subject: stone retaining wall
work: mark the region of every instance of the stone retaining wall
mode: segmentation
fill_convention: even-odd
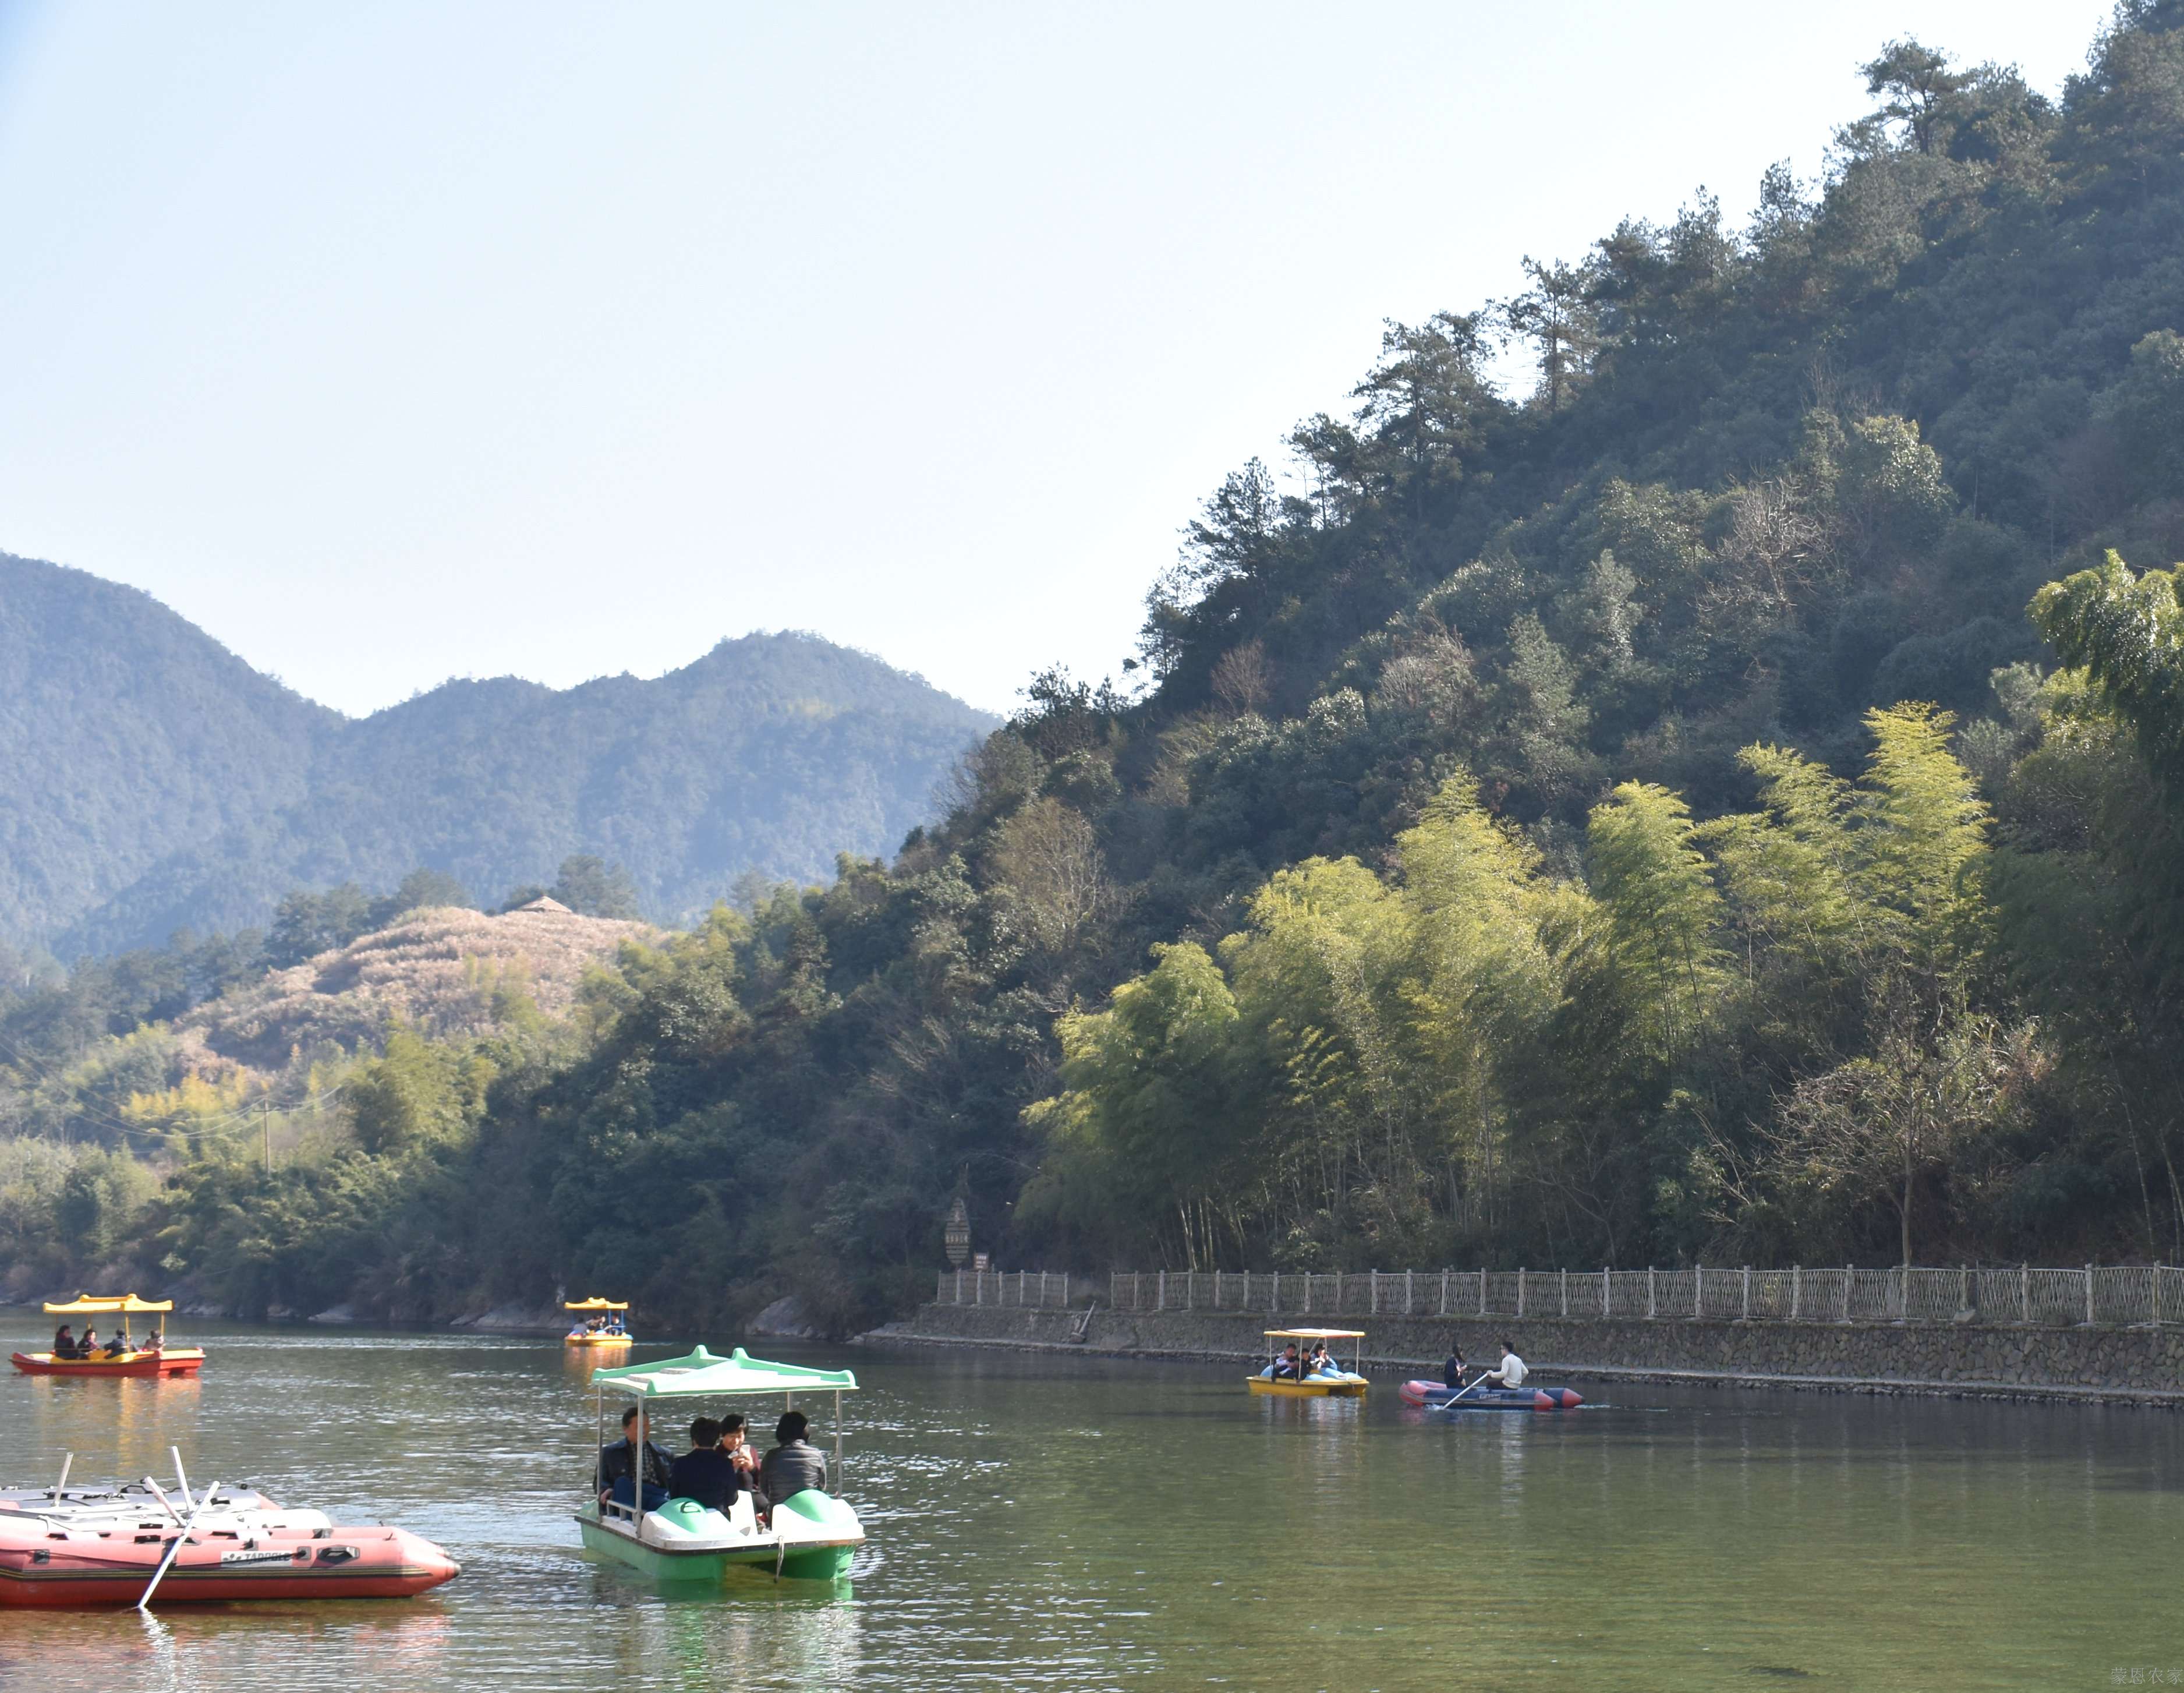
[[[2103,1329],[1952,1324],[1857,1324],[1527,1318],[1524,1321],[1316,1314],[1301,1325],[1364,1329],[1368,1373],[1436,1372],[1451,1333],[1474,1361],[1493,1359],[1496,1338],[1507,1332],[1535,1372],[1571,1379],[1651,1379],[1870,1392],[2184,1405],[2184,1328]],[[1072,1338],[1084,1311],[929,1304],[910,1320],[866,1336],[872,1342],[1014,1346],[1100,1354],[1240,1361],[1262,1358],[1265,1313],[1097,1311],[1084,1341]]]

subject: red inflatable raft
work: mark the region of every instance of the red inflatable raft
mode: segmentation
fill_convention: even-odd
[[[1412,1380],[1405,1382],[1398,1392],[1406,1404],[1429,1408],[1448,1405],[1457,1410],[1546,1411],[1574,1409],[1583,1403],[1580,1394],[1568,1388],[1524,1387],[1513,1389],[1498,1387],[1474,1387],[1462,1394],[1438,1381]]]
[[[460,1565],[438,1546],[401,1528],[375,1526],[199,1531],[181,1546],[157,1591],[159,1602],[278,1599],[393,1598],[421,1594],[460,1574]],[[0,1604],[20,1606],[132,1606],[142,1595],[175,1532],[172,1526],[24,1514],[0,1515]]]

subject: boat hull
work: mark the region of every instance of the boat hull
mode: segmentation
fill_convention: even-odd
[[[571,1334],[565,1337],[565,1345],[574,1348],[625,1348],[633,1344],[633,1337],[627,1335],[585,1335]]]
[[[1261,1375],[1247,1377],[1248,1390],[1254,1394],[1284,1397],[1365,1397],[1368,1384],[1363,1379],[1289,1380],[1271,1380]]]
[[[1406,1403],[1429,1409],[1496,1411],[1546,1411],[1574,1409],[1582,1405],[1582,1396],[1566,1388],[1524,1387],[1514,1389],[1477,1386],[1462,1394],[1440,1382],[1413,1380],[1406,1382],[1398,1392]]]
[[[460,1566],[443,1549],[402,1529],[375,1525],[334,1528],[314,1534],[220,1535],[182,1546],[158,1587],[155,1605],[251,1600],[312,1600],[410,1597],[431,1590],[460,1574]],[[98,1533],[87,1528],[53,1533],[42,1523],[0,1528],[0,1605],[17,1607],[74,1608],[134,1606],[141,1599],[166,1549],[168,1538],[159,1534]]]
[[[20,1372],[35,1375],[140,1377],[195,1376],[205,1360],[202,1349],[192,1348],[175,1348],[159,1354],[136,1353],[110,1360],[57,1359],[50,1353],[12,1353],[11,1362]]]
[[[846,1506],[822,1495],[798,1495],[807,1505],[792,1511],[793,1500],[775,1507],[775,1519],[793,1534],[786,1545],[764,1531],[737,1545],[679,1545],[643,1539],[600,1520],[593,1506],[576,1514],[585,1549],[611,1558],[662,1584],[718,1584],[733,1567],[751,1568],[790,1579],[836,1581],[847,1578],[855,1554],[865,1539],[861,1527]],[[800,1532],[812,1517],[839,1514],[844,1520],[837,1533],[814,1521],[809,1532]],[[672,1500],[665,1509],[669,1511],[699,1510],[689,1500]],[[714,1513],[705,1513],[716,1524],[722,1520]]]

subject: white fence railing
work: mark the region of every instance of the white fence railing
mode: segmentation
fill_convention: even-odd
[[[2184,1321],[2184,1268],[2156,1265],[2074,1268],[1697,1268],[1633,1271],[1409,1271],[1318,1274],[1228,1271],[1114,1272],[1103,1278],[1038,1271],[942,1271],[937,1294],[939,1303],[1062,1309],[1091,1299],[1116,1310],[1230,1310],[1300,1317],[1320,1315],[1680,1319],[1821,1322],[1965,1322],[2117,1327],[2161,1326]]]

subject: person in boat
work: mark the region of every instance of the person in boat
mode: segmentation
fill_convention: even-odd
[[[1482,1372],[1481,1381],[1497,1386],[1515,1388],[1522,1386],[1528,1374],[1528,1366],[1516,1353],[1511,1342],[1506,1336],[1499,1342],[1502,1355],[1498,1367]]]
[[[1280,1357],[1270,1366],[1269,1374],[1274,1380],[1291,1380],[1301,1379],[1303,1372],[1303,1365],[1295,1343],[1291,1342],[1285,1348]]]
[[[56,1329],[52,1347],[52,1356],[58,1360],[71,1359],[76,1356],[76,1343],[70,1324],[64,1322]]]
[[[1324,1341],[1315,1343],[1309,1361],[1307,1373],[1312,1375],[1336,1375],[1341,1373]]]
[[[621,1418],[623,1438],[600,1449],[596,1480],[600,1503],[638,1504],[643,1511],[653,1511],[667,1498],[673,1456],[649,1440],[648,1428],[639,1406],[627,1407]],[[638,1451],[643,1452],[642,1494],[640,1501],[631,1479],[637,1470]]]
[[[126,1335],[117,1332],[111,1338],[103,1349],[103,1355],[109,1360],[119,1359],[126,1355],[131,1349]]]
[[[1445,1386],[1452,1390],[1459,1390],[1464,1386],[1464,1377],[1468,1366],[1459,1345],[1452,1338],[1449,1354],[1445,1361],[1443,1369],[1443,1382]]]
[[[94,1327],[87,1326],[81,1340],[75,1349],[70,1355],[78,1360],[91,1360],[95,1358],[100,1344]]]
[[[141,1349],[147,1355],[155,1358],[162,1355],[164,1349],[164,1333],[156,1327],[144,1342]]]
[[[750,1496],[755,1515],[762,1524],[766,1519],[771,1505],[759,1482],[760,1460],[747,1439],[745,1420],[739,1413],[728,1413],[721,1419],[721,1450],[733,1468],[738,1488]]]
[[[766,1454],[759,1470],[760,1487],[771,1504],[776,1505],[807,1489],[825,1491],[828,1481],[825,1456],[805,1439],[810,1422],[804,1413],[792,1409],[784,1412],[777,1423],[775,1432],[776,1445]]]
[[[689,1428],[691,1450],[674,1461],[668,1485],[672,1496],[691,1499],[725,1515],[740,1489],[739,1475],[727,1455],[721,1450],[722,1425],[712,1417],[700,1416],[694,1420]]]

